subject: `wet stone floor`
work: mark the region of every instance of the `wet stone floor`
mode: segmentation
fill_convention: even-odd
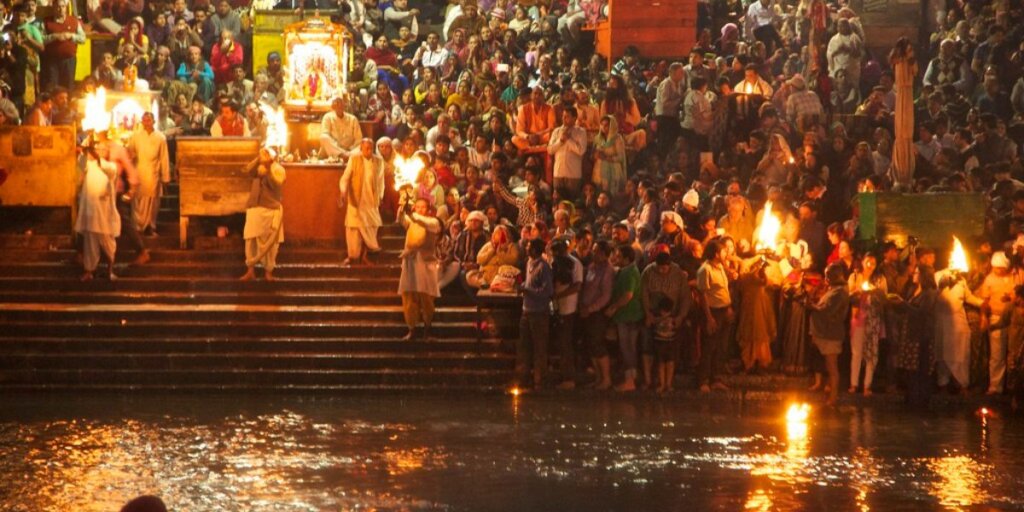
[[[383,396],[301,397],[61,395],[4,396],[0,414],[0,511],[115,511],[129,498],[146,492],[161,495],[173,511],[464,510],[819,510],[1024,509],[1024,419],[981,415],[967,411],[913,413],[897,410],[848,407],[833,411],[812,410],[806,422],[787,418],[785,405],[645,398],[570,396]]]

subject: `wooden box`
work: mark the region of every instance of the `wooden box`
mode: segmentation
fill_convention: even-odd
[[[902,247],[906,244],[908,236],[915,236],[923,246],[934,248],[941,254],[948,252],[954,235],[967,243],[983,233],[985,220],[985,200],[982,194],[970,193],[908,194],[892,193],[860,193],[856,198],[860,213],[857,237],[862,240],[892,240]]]
[[[609,0],[608,5],[609,14],[607,19],[588,29],[594,31],[596,51],[607,59],[609,68],[622,56],[626,47],[632,45],[637,46],[643,58],[685,58],[696,40],[697,0],[656,0],[640,5],[622,0]]]
[[[52,126],[46,127],[26,126],[0,127],[0,166],[7,174],[7,179],[0,187],[0,206],[15,206],[68,207],[72,212],[71,218],[73,224],[77,208],[77,188],[80,181],[77,170],[76,139],[75,127],[68,126]]]
[[[180,186],[180,241],[182,249],[187,246],[187,230],[189,216],[221,216],[245,212],[252,181],[251,176],[244,169],[247,164],[257,157],[260,143],[258,138],[232,137],[217,138],[205,137],[178,137],[176,164]]]
[[[340,196],[339,182],[345,168],[343,164],[327,165],[299,164],[285,163],[286,179],[283,189],[284,226],[286,239],[304,242],[330,242],[332,247],[334,243],[344,238],[344,210],[339,208]]]

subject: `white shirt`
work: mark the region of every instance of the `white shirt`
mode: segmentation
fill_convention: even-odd
[[[417,51],[418,58],[413,62],[418,62],[424,67],[428,67],[439,68],[443,65],[449,54],[448,50],[439,44],[437,50],[431,50],[429,46],[421,47],[421,49]]]
[[[657,89],[655,108],[655,116],[665,116],[678,117],[678,111],[686,92],[686,75],[678,83],[669,78],[662,80]]]
[[[701,135],[706,135],[710,133],[713,121],[713,111],[711,103],[708,97],[710,93],[693,90],[690,90],[687,94],[684,103],[684,111],[685,115],[682,126],[695,132]]]
[[[358,118],[346,112],[340,119],[333,110],[324,115],[321,124],[321,149],[329,156],[335,156],[355,150],[359,145],[362,139],[362,134]]]
[[[570,315],[577,312],[578,304],[579,292],[577,292],[555,300],[556,309],[559,315]],[[577,284],[582,285],[584,276],[584,271],[582,263],[574,257],[570,255],[568,257],[572,262],[573,266],[572,275],[572,284]],[[560,284],[556,284],[554,288],[556,295],[572,285]]]
[[[573,179],[582,179],[582,158],[587,146],[587,134],[586,130],[577,126],[568,127],[568,138],[564,143],[561,138],[566,129],[565,125],[554,129],[548,144],[548,153],[554,157],[553,173],[554,178]]]
[[[770,24],[778,17],[770,1],[766,8],[759,0],[754,2],[749,6],[746,17],[747,21],[747,30],[752,37],[753,30]]]

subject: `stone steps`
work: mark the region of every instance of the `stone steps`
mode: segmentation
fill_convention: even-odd
[[[241,240],[238,240],[235,248],[227,250],[221,249],[186,250],[150,248],[151,260],[150,265],[165,264],[232,264],[241,265],[244,260],[244,250]],[[55,264],[62,263],[78,267],[75,251],[69,247],[49,249],[45,248],[35,249],[5,247],[1,244],[4,249],[0,254],[0,264]],[[334,248],[323,248],[300,246],[286,243],[279,254],[278,261],[279,266],[298,265],[320,265],[325,266],[340,265],[346,256],[344,247]],[[389,248],[389,244],[385,243],[385,249],[378,253],[373,267],[352,267],[359,271],[381,267],[394,266],[399,265],[400,244],[391,244],[394,248]],[[137,255],[129,251],[122,251],[117,255],[116,262],[131,262]]]
[[[245,270],[244,259],[235,257],[234,261],[212,262],[200,266],[193,263],[160,261],[148,263],[142,266],[120,265],[115,264],[115,272],[120,272],[119,277],[148,278],[170,278],[193,279],[212,277],[239,277]],[[332,278],[356,278],[371,273],[376,278],[399,279],[401,268],[396,265],[376,265],[370,268],[342,266],[340,260],[336,262],[304,263],[286,263],[278,265],[274,272],[276,277],[284,280],[293,279]],[[31,278],[76,277],[81,275],[81,266],[67,262],[31,262],[22,264],[10,263],[0,263],[0,276],[15,276],[19,278]]]
[[[489,389],[506,384],[510,380],[506,371],[456,369],[432,370],[382,368],[351,370],[255,370],[247,368],[233,368],[229,370],[186,369],[170,370],[127,369],[49,370],[4,368],[0,373],[0,386],[7,388],[28,388],[39,386],[43,388],[57,386],[75,387],[80,385],[133,387],[142,386],[159,389],[174,389],[184,386],[202,386],[212,388],[243,386],[251,389],[288,388],[296,386],[322,387],[358,386],[370,389],[375,387],[395,385],[444,388],[449,386],[470,387],[484,386]]]
[[[294,326],[315,324],[320,326],[350,324],[363,321],[384,322],[400,322],[403,318],[402,307],[393,305],[297,306],[217,304],[195,305],[176,305],[145,303],[92,305],[88,304],[34,304],[0,303],[0,320],[13,325],[19,323],[45,323],[49,326],[57,326],[63,323],[74,323],[88,325],[118,324],[122,326],[135,323],[154,324],[163,323],[172,324],[189,323],[218,324],[225,329],[245,324],[284,323]],[[476,311],[470,307],[438,307],[435,312],[435,318],[447,322],[472,322]]]
[[[404,322],[399,319],[391,320],[375,320],[362,318],[354,320],[296,322],[286,323],[272,320],[262,321],[238,321],[227,325],[221,320],[192,321],[187,319],[178,321],[129,321],[122,323],[116,320],[100,322],[66,318],[56,321],[3,321],[4,337],[29,336],[54,336],[74,338],[104,337],[108,338],[139,337],[170,332],[180,335],[193,336],[219,331],[235,336],[256,336],[342,337],[350,336],[367,337],[393,337],[397,339],[406,333]],[[470,337],[476,334],[473,324],[465,321],[455,322],[434,321],[431,333],[438,337]]]
[[[382,338],[366,337],[300,337],[296,336],[264,337],[233,336],[227,332],[216,335],[177,335],[173,337],[149,336],[145,337],[99,338],[32,336],[12,336],[4,338],[3,345],[6,354],[38,354],[81,353],[102,354],[106,353],[141,354],[209,354],[232,353],[287,354],[291,355],[307,353],[343,356],[365,354],[387,354],[393,357],[419,357],[424,354],[478,354],[484,357],[495,357],[505,355],[500,352],[500,343],[495,340],[483,340],[479,342],[474,338],[447,337],[428,342],[410,342],[391,337]]]
[[[145,303],[191,305],[211,304],[216,305],[228,303],[242,305],[261,305],[267,302],[266,292],[230,292],[202,291],[198,292],[154,291],[143,292],[101,291],[90,290],[81,291],[19,290],[0,293],[0,302],[11,303],[16,302],[28,304],[40,303],[75,304],[87,303],[92,304],[124,304]],[[394,306],[400,305],[401,299],[393,290],[387,291],[345,292],[303,292],[275,291],[274,296],[274,304],[282,306],[311,306],[380,305]],[[438,300],[438,306],[471,306],[472,302],[468,297],[458,296],[453,293],[451,297],[443,297]]]
[[[244,270],[240,216],[193,219],[189,250],[178,249],[176,195],[165,196],[157,236],[145,238],[153,259],[144,266],[130,265],[134,251],[121,251],[115,269],[119,279],[107,280],[102,267],[94,280],[82,283],[66,215],[42,209],[0,209],[0,387],[6,391],[281,391],[321,392],[498,391],[511,380],[514,360],[509,343],[496,339],[477,340],[476,316],[472,301],[457,291],[438,300],[431,342],[400,340],[406,331],[397,290],[404,233],[398,225],[383,226],[379,233],[383,249],[373,267],[343,267],[344,242],[298,243],[288,240],[281,246],[274,282],[236,280]],[[225,238],[215,238],[216,225],[227,225],[232,234]],[[499,331],[509,339],[515,334],[514,322]]]

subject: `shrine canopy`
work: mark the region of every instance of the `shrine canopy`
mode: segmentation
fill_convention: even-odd
[[[351,52],[352,34],[342,25],[332,23],[318,15],[310,19],[287,26],[284,31],[285,47],[284,63],[286,68],[285,93],[284,106],[290,117],[316,116],[329,111],[332,98],[346,93],[347,76],[351,66]]]

